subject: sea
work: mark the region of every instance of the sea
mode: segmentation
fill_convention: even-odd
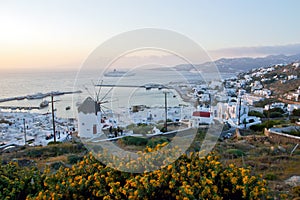
[[[135,105],[158,106],[165,106],[166,95],[168,106],[175,106],[181,104],[188,104],[181,99],[179,94],[174,90],[169,90],[155,88],[148,90],[140,86],[151,84],[172,85],[189,84],[203,81],[203,76],[207,76],[216,77],[216,74],[197,74],[186,71],[160,70],[153,68],[148,69],[132,69],[129,76],[115,77],[110,77],[104,76],[103,70],[53,71],[4,72],[0,72],[0,99],[30,95],[41,93],[48,93],[54,91],[67,92],[80,90],[82,93],[67,94],[54,97],[54,103],[55,113],[57,117],[66,118],[76,118],[78,107],[88,96],[101,103],[101,108],[105,111],[111,110],[116,111],[120,109],[129,108]],[[6,106],[38,107],[42,101],[46,100],[51,101],[50,96],[43,99],[21,100],[14,100],[0,103],[0,106]],[[51,112],[51,103],[49,106],[42,109],[35,110],[13,110],[16,112],[31,112],[44,113]],[[222,79],[233,76],[233,74],[219,74]],[[96,86],[97,84],[108,85],[115,85],[115,87]],[[132,87],[116,87],[124,85]],[[6,109],[1,111],[12,111]]]

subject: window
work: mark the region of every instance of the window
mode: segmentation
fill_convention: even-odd
[[[93,134],[97,134],[97,125],[95,123],[93,126]]]

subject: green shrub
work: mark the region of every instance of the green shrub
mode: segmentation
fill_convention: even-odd
[[[271,117],[269,118],[279,118],[284,116],[279,112],[271,112],[269,116]]]
[[[151,133],[151,132],[153,128],[153,127],[154,126],[150,125],[141,124],[139,125],[136,127],[135,127],[132,129],[134,134],[141,134],[145,135],[146,134]]]
[[[265,118],[265,115],[263,113],[256,111],[252,110],[254,111],[249,111],[248,115],[250,116],[254,116],[262,118]]]
[[[123,143],[127,145],[131,145],[142,146],[147,144],[148,140],[149,139],[144,138],[129,136],[127,137],[125,137],[121,139]]]
[[[84,158],[82,156],[74,155],[69,155],[67,158],[69,164],[76,164],[77,162],[82,160]]]
[[[251,130],[260,132],[264,130],[264,128],[267,128],[268,129],[274,126],[274,125],[278,125],[283,123],[282,122],[281,120],[268,120],[270,121],[266,121],[261,124],[258,124],[250,126],[250,128]]]
[[[276,175],[272,173],[267,173],[269,174],[266,174],[264,178],[267,180],[276,180],[277,178],[277,176]]]
[[[63,163],[59,161],[60,162],[55,162],[50,165],[52,169],[57,170],[62,166],[63,166]]]
[[[300,116],[300,109],[294,109],[292,113],[293,116]]]
[[[258,102],[255,102],[254,105],[256,107],[263,107],[268,104],[270,104],[271,100],[269,99],[264,99]]]
[[[53,141],[50,142],[46,145],[52,145],[61,144],[63,142],[57,141],[55,142]]]
[[[168,138],[164,137],[160,137],[162,138],[150,138],[152,139],[148,140],[147,145],[148,146],[152,148],[156,147],[158,144],[162,144],[166,142],[168,143],[169,142]]]
[[[236,149],[228,149],[227,148],[226,153],[233,155],[234,157],[238,157],[245,156],[245,154],[242,150]]]
[[[279,108],[271,108],[273,109],[265,110],[264,109],[263,114],[267,117],[269,116],[271,118],[282,117],[285,112],[283,109]]]
[[[43,154],[43,152],[38,149],[31,149],[31,150],[27,152],[27,156],[31,158],[38,158],[42,156]]]
[[[292,130],[288,132],[286,131],[282,131],[283,133],[296,136],[300,136],[300,131],[294,130]]]

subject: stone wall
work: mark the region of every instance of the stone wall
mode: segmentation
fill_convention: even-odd
[[[265,135],[269,137],[270,141],[274,142],[275,143],[285,144],[287,143],[300,144],[300,137],[295,136],[287,134],[277,132],[269,130],[265,128],[264,133]]]

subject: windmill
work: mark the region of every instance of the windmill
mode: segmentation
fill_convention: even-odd
[[[108,100],[108,96],[112,90],[114,88],[112,87],[101,97],[100,98],[102,86],[97,91],[94,87],[94,96],[86,86],[83,86],[86,91],[88,92],[89,96],[85,98],[85,99],[78,107],[78,127],[80,136],[90,138],[100,134],[100,135],[103,134],[102,129],[104,128],[105,124],[105,119],[111,117],[108,112],[108,111],[112,110],[107,107],[102,104],[104,104],[112,102],[111,100]],[[117,125],[116,124],[116,120],[108,120],[112,122],[109,126]],[[92,80],[92,85],[95,86],[95,85]]]
[[[93,87],[94,85],[94,94],[93,96],[89,89],[85,86],[84,87],[84,88],[88,93],[90,97],[91,98],[92,98],[95,104],[95,108],[94,108],[96,116],[99,111],[100,113],[105,115],[107,114],[107,110],[111,110],[108,107],[103,105],[104,104],[114,102],[112,101],[107,99],[109,95],[113,88],[112,86],[101,98],[100,98],[102,87],[99,87],[99,88],[97,91],[95,87],[96,86],[99,84],[94,84],[93,80],[92,83]],[[101,80],[101,85],[103,82],[103,80]]]

